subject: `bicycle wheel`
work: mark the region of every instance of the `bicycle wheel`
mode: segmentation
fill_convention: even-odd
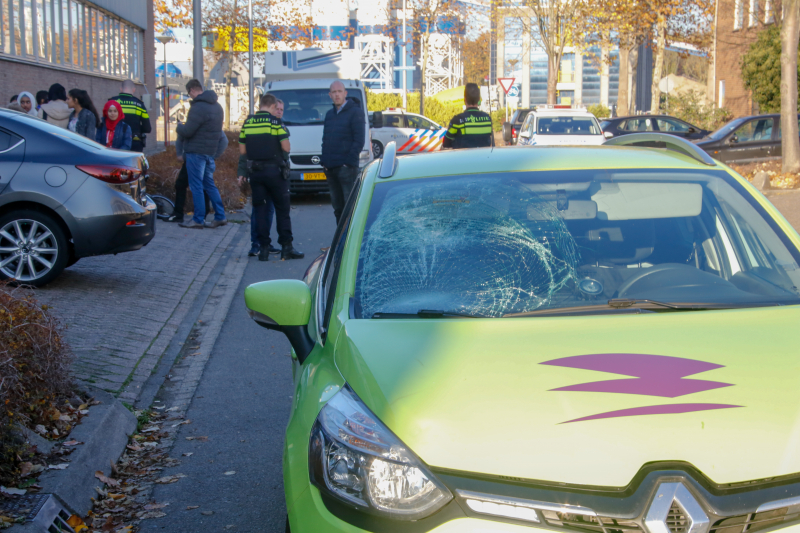
[[[157,195],[151,195],[150,197],[157,206],[157,217],[160,219],[165,220],[169,218],[174,212],[174,203],[169,199],[165,197]]]

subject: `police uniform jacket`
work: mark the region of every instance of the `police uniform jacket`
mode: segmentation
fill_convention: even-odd
[[[289,138],[289,134],[280,119],[266,111],[259,111],[246,119],[242,127],[238,141],[246,146],[246,159],[250,161],[256,161],[269,164],[282,165],[284,160],[280,142]]]
[[[151,132],[151,125],[148,113],[142,101],[133,95],[125,93],[122,93],[117,96],[110,99],[118,102],[123,110],[124,116],[124,121],[130,126],[134,143],[140,142],[144,141],[143,136]]]
[[[443,148],[451,148],[456,149],[486,147],[492,146],[492,120],[490,115],[475,108],[468,108],[463,112],[453,117],[449,125],[442,144]]]

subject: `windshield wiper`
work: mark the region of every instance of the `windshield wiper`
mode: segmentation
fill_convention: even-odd
[[[752,306],[747,304],[720,304],[693,302],[685,303],[674,303],[645,299],[634,299],[619,298],[608,300],[607,303],[600,303],[591,305],[568,307],[540,309],[527,312],[506,314],[502,318],[513,317],[521,317],[541,315],[580,314],[598,314],[620,312],[651,312],[658,308],[671,310],[690,311],[729,309]]]
[[[416,313],[405,313],[379,312],[373,313],[372,318],[383,319],[406,318],[449,318],[453,317],[468,318],[489,318],[483,315],[477,315],[439,310],[428,310],[424,309],[419,311]]]

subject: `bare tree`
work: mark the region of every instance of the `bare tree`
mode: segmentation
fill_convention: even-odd
[[[800,173],[800,137],[798,137],[798,120],[797,116],[798,106],[798,47],[800,36],[800,0],[783,0],[784,17],[781,32],[781,75],[780,90],[781,94],[782,170],[786,173]]]

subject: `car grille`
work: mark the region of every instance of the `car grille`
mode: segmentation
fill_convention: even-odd
[[[583,515],[552,511],[541,511],[547,524],[553,527],[562,528],[572,531],[591,533],[643,533],[641,528],[635,521],[596,516]]]
[[[768,511],[745,514],[739,516],[723,518],[714,522],[708,533],[740,533],[757,531],[767,529],[788,522],[796,522],[800,517],[800,513],[796,512],[788,513],[789,509],[788,507]]]
[[[686,533],[690,524],[684,512],[675,501],[673,502],[666,519],[667,525],[671,533]]]
[[[314,165],[318,166],[320,163],[313,163],[312,160],[313,157],[321,157],[318,155],[299,155],[295,156],[290,156],[291,162],[297,165],[304,165],[309,166]]]

